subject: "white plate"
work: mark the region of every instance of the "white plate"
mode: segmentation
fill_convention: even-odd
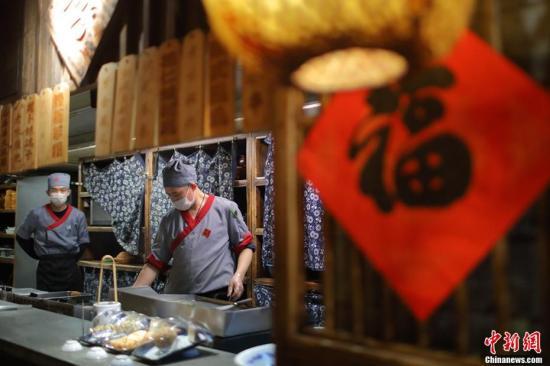
[[[238,353],[234,359],[235,364],[239,366],[275,366],[275,343],[270,343],[268,344],[262,345],[250,348]]]

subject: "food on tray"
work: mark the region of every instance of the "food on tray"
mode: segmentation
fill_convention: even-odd
[[[134,332],[148,328],[148,319],[145,315],[134,312],[125,312],[123,313],[115,313],[97,320],[96,322],[94,319],[94,325],[91,331],[94,334],[102,333],[119,334],[123,334],[127,335]]]
[[[146,329],[148,324],[147,318],[143,314],[133,313],[126,317],[116,324],[116,331],[122,333],[129,334],[136,331]]]
[[[92,333],[97,333],[101,332],[108,331],[112,332],[116,330],[116,325],[114,324],[102,324],[104,325],[99,325],[93,328],[92,329]]]
[[[151,320],[149,331],[149,336],[154,342],[156,346],[160,348],[169,347],[177,336],[178,334],[178,328],[169,322],[165,320],[156,318],[156,319]]]
[[[147,331],[143,330],[138,330],[126,336],[110,340],[108,343],[109,346],[117,350],[122,351],[131,350],[136,348],[150,341]]]

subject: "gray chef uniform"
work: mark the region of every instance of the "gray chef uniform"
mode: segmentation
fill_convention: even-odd
[[[49,204],[35,208],[28,214],[23,223],[17,230],[17,235],[23,239],[34,239],[34,252],[39,261],[37,272],[37,288],[42,290],[51,291],[78,290],[82,287],[81,275],[77,265],[81,247],[90,242],[84,213],[68,204],[64,215],[60,218],[54,213]],[[48,187],[69,186],[70,182],[70,175],[62,173],[54,173],[48,177]]]
[[[236,259],[242,250],[246,248],[255,250],[255,246],[252,242],[252,235],[249,230],[236,203],[221,197],[210,195],[206,195],[203,205],[194,219],[188,212],[172,209],[161,220],[158,233],[152,246],[152,251],[146,261],[161,271],[169,269],[168,263],[172,259],[173,263],[165,289],[165,293],[179,293],[202,294],[212,293],[227,286],[236,268]],[[164,187],[176,187],[197,182],[195,168],[179,160],[174,160],[163,171]]]

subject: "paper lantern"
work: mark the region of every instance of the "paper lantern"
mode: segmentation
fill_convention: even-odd
[[[344,1],[328,0],[204,0],[211,27],[223,44],[251,70],[272,75],[285,82],[292,82],[303,89],[315,92],[328,92],[380,86],[396,80],[409,70],[421,66],[447,52],[453,44],[467,24],[474,0],[348,0]]]

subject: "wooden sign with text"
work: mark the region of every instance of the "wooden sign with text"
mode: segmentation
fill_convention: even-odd
[[[229,135],[235,132],[234,112],[235,97],[234,93],[235,87],[235,62],[234,60],[212,34],[208,34],[208,80],[207,84],[208,92],[208,110],[205,127],[205,135],[209,137],[214,136]]]
[[[24,170],[36,169],[37,165],[36,142],[37,144],[36,113],[36,108],[38,96],[39,95],[33,94],[26,97],[26,106],[24,110],[25,117],[23,119],[24,123],[22,129],[22,164],[21,169]]]
[[[202,30],[196,29],[187,34],[184,39],[179,78],[178,103],[178,124],[183,132],[180,140],[189,140],[200,139],[204,134],[204,91],[205,75],[204,64],[206,59],[205,48],[205,36]]]
[[[135,125],[135,115],[134,111],[137,59],[137,55],[127,55],[119,62],[117,74],[116,85],[114,115],[113,119],[111,149],[112,153],[129,151],[131,147],[132,132]]]
[[[52,132],[52,124],[53,92],[49,87],[41,91],[38,97],[36,106],[37,124],[37,166],[43,166],[48,164],[51,146]]]
[[[61,83],[54,87],[52,95],[52,109],[51,132],[51,143],[50,152],[48,156],[48,165],[63,163],[68,162],[68,139],[69,117],[69,108],[70,98],[69,85],[65,83]]]
[[[159,145],[166,145],[175,144],[179,142],[181,133],[177,122],[178,118],[177,114],[178,110],[178,87],[179,69],[181,53],[181,49],[180,42],[175,39],[164,42],[160,47],[160,63],[161,67],[160,86],[159,135]]]
[[[24,120],[26,116],[25,112],[26,106],[26,99],[20,99],[15,103],[13,107],[12,122],[12,137],[11,160],[11,171],[16,172],[21,171],[24,165],[23,160],[23,135],[25,122]]]
[[[97,105],[96,113],[95,148],[95,155],[100,156],[109,155],[111,151],[111,143],[112,133],[113,115],[115,100],[115,96],[116,76],[118,64],[113,62],[102,65],[98,76]]]
[[[158,145],[158,139],[160,84],[160,63],[159,52],[157,48],[151,47],[143,51],[139,56],[139,62],[137,79],[136,102],[136,117],[135,138],[134,149],[140,149],[152,147]]]
[[[273,99],[270,94],[274,90],[272,85],[261,75],[250,73],[243,69],[242,104],[244,122],[243,127],[243,132],[267,131],[271,130],[271,122],[274,111],[274,104]]]
[[[11,127],[12,109],[12,105],[8,104],[0,106],[0,174],[7,173],[11,171],[10,167],[11,163],[10,159],[11,153]]]

